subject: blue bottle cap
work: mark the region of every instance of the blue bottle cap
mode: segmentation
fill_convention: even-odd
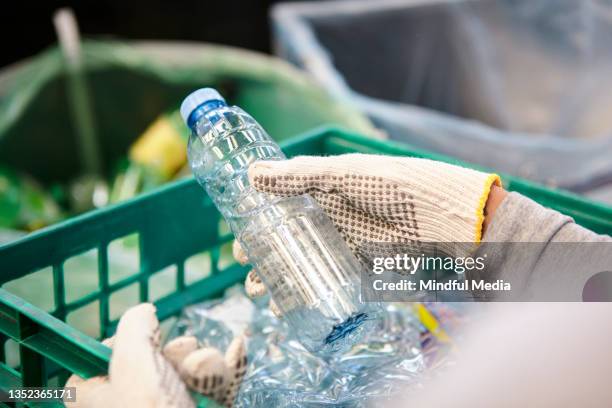
[[[185,98],[181,105],[180,109],[180,113],[186,124],[190,116],[193,111],[203,104],[212,101],[218,101],[225,102],[224,98],[219,94],[219,92],[212,88],[202,88],[193,92]]]

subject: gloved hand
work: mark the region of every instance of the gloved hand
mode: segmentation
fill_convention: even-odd
[[[88,408],[107,407],[142,407],[187,408],[196,407],[187,386],[193,390],[216,400],[227,407],[231,407],[246,370],[246,356],[243,337],[236,337],[230,345],[224,357],[217,349],[209,348],[198,349],[196,338],[188,336],[180,337],[168,343],[161,352],[159,325],[153,305],[144,303],[127,310],[120,320],[115,336],[102,342],[113,349],[108,376],[100,376],[85,380],[73,374],[68,380],[65,387],[76,387],[76,402],[65,404],[70,407]]]
[[[199,348],[197,340],[194,336],[180,336],[167,343],[163,349],[163,354],[174,366],[190,389],[213,399],[227,407],[232,407],[242,381],[246,373],[247,361],[244,336],[235,337],[228,347],[224,355],[216,348],[209,347]]]
[[[347,154],[327,157],[303,156],[283,161],[262,161],[254,163],[249,169],[249,180],[257,190],[279,196],[288,196],[308,193],[316,200],[331,219],[356,256],[361,259],[370,259],[377,246],[369,244],[381,242],[417,246],[425,243],[452,242],[477,244],[481,241],[485,207],[492,185],[502,186],[499,176],[441,162],[417,158],[359,154]],[[247,293],[252,297],[265,293],[265,288],[255,272],[251,270],[245,283]],[[234,257],[243,264],[249,261],[239,245],[234,244]]]

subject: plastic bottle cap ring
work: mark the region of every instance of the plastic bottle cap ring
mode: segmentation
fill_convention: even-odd
[[[186,97],[182,103],[180,109],[180,113],[186,124],[190,116],[193,111],[204,103],[215,100],[225,102],[225,99],[221,96],[219,92],[212,88],[202,88],[193,92]]]

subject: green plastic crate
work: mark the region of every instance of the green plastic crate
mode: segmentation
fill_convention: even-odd
[[[138,289],[134,303],[151,300],[151,281],[158,272],[173,266],[174,291],[156,301],[160,321],[165,321],[179,314],[184,306],[221,295],[226,288],[244,278],[246,269],[226,260],[231,237],[209,199],[192,178],[172,184],[128,202],[91,212],[37,232],[19,240],[0,247],[1,284],[18,279],[32,279],[33,274],[47,267],[48,274],[36,286],[53,293],[53,303],[47,307],[50,313],[0,288],[0,331],[4,345],[0,354],[0,389],[6,389],[18,386],[38,386],[62,384],[71,371],[87,377],[106,372],[111,351],[92,337],[102,338],[111,335],[118,319],[111,314],[114,296],[129,287]],[[350,152],[378,153],[432,158],[457,163],[451,159],[417,150],[405,145],[372,139],[333,128],[324,128],[290,140],[283,145],[288,156],[299,154],[338,154]],[[525,194],[543,204],[572,216],[577,222],[600,233],[612,234],[612,207],[592,202],[571,194],[546,188],[534,183],[511,177],[503,177],[506,188]],[[138,236],[140,262],[136,274],[115,282],[109,282],[109,244],[115,240],[134,234]],[[64,276],[68,259],[93,249],[98,252],[92,272],[99,283],[91,292],[66,302],[66,291],[72,282]],[[99,320],[99,329],[94,336],[89,336],[63,322],[69,315],[93,304],[96,308],[90,319]],[[211,275],[189,284],[185,280],[185,265],[193,255],[207,253]],[[15,357],[5,353],[7,341],[12,342],[21,362],[18,367],[10,367],[8,361]]]

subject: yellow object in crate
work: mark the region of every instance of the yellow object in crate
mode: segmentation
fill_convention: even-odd
[[[169,180],[186,162],[187,140],[182,122],[178,110],[170,114],[163,115],[153,122],[130,148],[129,157],[131,161],[149,168],[155,169],[164,180]]]
[[[187,163],[187,146],[188,134],[177,111],[159,116],[134,143],[129,150],[127,167],[116,175],[111,191],[110,202],[118,202],[131,198],[142,192],[154,188],[174,178]]]

